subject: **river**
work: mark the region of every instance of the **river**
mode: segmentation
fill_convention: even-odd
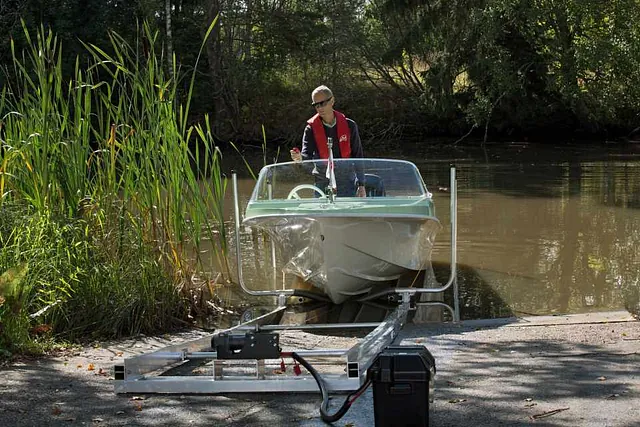
[[[387,157],[411,160],[418,165],[429,190],[433,193],[438,215],[444,227],[438,237],[433,257],[436,276],[440,282],[446,282],[449,272],[450,249],[449,176],[450,166],[455,164],[458,178],[458,276],[462,319],[502,317],[516,315],[542,315],[615,310],[636,306],[640,282],[640,144],[623,146],[612,144],[539,145],[516,143],[436,148],[431,144],[414,144],[402,147]],[[244,261],[246,282],[265,282],[256,273],[256,262]],[[239,186],[243,208],[253,185],[251,179],[242,179]],[[255,257],[249,236],[245,235],[242,247],[249,260]]]

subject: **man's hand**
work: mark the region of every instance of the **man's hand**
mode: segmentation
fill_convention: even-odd
[[[366,197],[366,190],[364,186],[359,186],[357,187],[356,196],[359,197]]]
[[[294,162],[298,162],[302,161],[302,157],[300,151],[297,147],[294,147],[290,152],[291,158]]]

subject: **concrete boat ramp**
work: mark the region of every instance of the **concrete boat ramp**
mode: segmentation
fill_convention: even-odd
[[[635,427],[640,425],[640,325],[626,311],[556,316],[547,316],[463,322],[459,324],[408,324],[402,330],[395,344],[424,344],[435,357],[437,366],[435,400],[431,407],[431,426],[606,426]],[[75,425],[140,426],[273,426],[286,425],[323,426],[318,409],[321,395],[312,393],[266,393],[211,395],[115,395],[113,391],[113,366],[124,358],[206,335],[199,332],[98,344],[82,349],[74,349],[50,358],[16,362],[0,370],[3,380],[0,384],[0,426],[71,426]],[[288,331],[282,339],[285,344],[306,347],[343,348],[353,342],[353,338]],[[335,426],[374,426],[372,393],[370,387]],[[340,405],[346,395],[334,395],[332,401],[332,409]]]
[[[398,338],[402,345],[422,344],[428,347],[436,359],[437,368],[435,398],[431,414],[431,426],[614,426],[625,427],[640,426],[640,323],[625,312],[616,312],[469,321],[456,325],[407,324]],[[372,398],[370,389],[350,410],[339,425],[369,426],[374,424]],[[318,418],[300,423],[307,426],[324,425]]]

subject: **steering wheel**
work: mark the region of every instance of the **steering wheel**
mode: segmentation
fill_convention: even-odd
[[[290,192],[287,197],[287,199],[301,199],[301,198],[298,194],[299,191],[304,189],[308,189],[313,190],[313,191],[318,193],[322,198],[326,198],[326,194],[319,188],[314,185],[308,184],[300,184],[293,188]]]

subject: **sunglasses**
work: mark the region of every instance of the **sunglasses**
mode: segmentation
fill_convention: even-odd
[[[331,101],[332,97],[329,97],[329,98],[322,101],[317,102],[310,104],[315,108],[323,107],[325,106]]]

